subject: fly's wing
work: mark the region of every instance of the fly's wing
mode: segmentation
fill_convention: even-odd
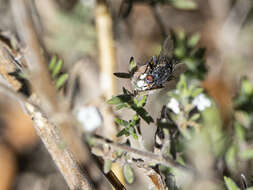
[[[164,41],[162,45],[161,51],[160,53],[160,57],[165,57],[163,56],[172,57],[174,48],[174,45],[173,40],[171,35],[169,35]]]

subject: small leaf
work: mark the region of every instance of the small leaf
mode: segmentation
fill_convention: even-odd
[[[198,43],[200,39],[200,34],[196,33],[197,34],[193,34],[190,38],[187,43],[189,47],[195,47]]]
[[[196,89],[192,90],[192,94],[191,92],[192,97],[196,97],[198,95],[203,92],[203,88],[194,88]]]
[[[132,133],[131,133],[133,138],[136,140],[138,140],[138,137],[136,133],[134,132]]]
[[[129,73],[124,73],[118,72],[113,74],[115,75],[115,76],[119,78],[131,78],[131,74]]]
[[[123,129],[115,136],[119,137],[124,135],[129,136],[131,134],[125,129]]]
[[[139,123],[140,119],[136,113],[133,117],[133,120],[136,124]]]
[[[62,59],[61,61],[60,59],[57,63],[57,64],[54,68],[52,72],[52,76],[54,80],[59,73],[62,67],[63,63]]]
[[[119,110],[123,108],[129,107],[130,106],[126,103],[122,103],[124,104],[119,104],[114,108],[117,110]]]
[[[57,59],[58,58],[54,55],[51,60],[49,66],[48,66],[50,71],[52,71],[54,68],[56,64]]]
[[[106,175],[108,172],[110,172],[110,171],[112,167],[112,161],[108,159],[107,158],[104,162],[103,170]]]
[[[115,118],[114,121],[118,124],[122,126],[126,126],[125,127],[129,125],[128,121],[123,120],[118,118]]]
[[[25,79],[28,79],[28,75],[27,74],[22,72],[23,73],[19,72],[18,75],[18,77]]]
[[[186,10],[194,10],[198,8],[197,4],[195,2],[188,0],[172,0],[171,3],[175,8]]]
[[[137,107],[144,107],[146,103],[147,99],[147,95],[146,95],[144,96],[143,96],[141,100],[138,102]]]
[[[64,73],[66,74],[63,74],[57,79],[56,84],[56,88],[59,89],[64,85],[68,78],[68,74]]]
[[[135,140],[138,140],[138,137],[134,128],[133,129],[133,125],[129,130],[130,133]]]
[[[200,117],[200,113],[197,113],[193,115],[190,119],[190,120],[195,121],[199,119]]]
[[[238,188],[234,181],[230,178],[225,176],[224,175],[224,179],[226,186],[228,190],[240,190],[240,188]]]
[[[125,94],[121,95],[120,95],[112,97],[111,99],[106,102],[109,104],[120,104],[129,102],[131,99],[131,95]]]
[[[252,95],[253,93],[253,86],[249,80],[248,79],[244,79],[242,82],[242,86],[241,89],[242,93],[248,95]]]
[[[129,69],[131,73],[132,71],[133,70],[137,67],[137,64],[135,62],[133,57],[131,57],[129,63]]]
[[[126,180],[129,184],[132,184],[133,183],[135,178],[134,173],[131,167],[127,164],[125,164],[123,168],[123,173]]]
[[[149,115],[147,111],[142,107],[140,108],[136,107],[132,107],[133,110],[136,111],[136,112],[145,122],[149,124],[149,123],[154,122],[153,118]]]

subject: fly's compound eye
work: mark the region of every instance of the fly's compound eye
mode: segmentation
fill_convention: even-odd
[[[154,80],[153,76],[152,75],[148,75],[147,74],[146,79],[148,83],[152,83]]]

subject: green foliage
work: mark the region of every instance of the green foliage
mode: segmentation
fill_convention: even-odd
[[[176,32],[172,32],[172,38],[174,39],[174,43],[175,47],[174,52],[175,57],[181,62],[186,64],[188,68],[188,70],[186,73],[187,77],[196,79],[203,80],[205,75],[207,71],[204,58],[205,50],[204,48],[200,48],[197,46],[200,39],[200,34],[196,33],[188,37],[185,33],[184,31],[178,31]]]
[[[251,113],[253,113],[253,85],[247,78],[243,78],[241,82],[241,88],[239,93],[236,99],[235,100],[235,109],[241,110],[244,111]]]
[[[131,57],[129,63],[129,69],[128,73],[118,72],[119,73],[114,73],[115,76],[119,78],[123,78],[130,79],[134,74],[137,70],[138,68],[137,63],[135,62],[133,57]]]
[[[229,190],[240,190],[240,189],[232,179],[228,177],[224,176],[224,180],[227,188]]]
[[[134,182],[135,176],[133,170],[129,164],[125,164],[123,168],[123,173],[126,180],[129,184],[132,184]]]
[[[169,0],[169,2],[173,7],[184,10],[194,10],[198,8],[197,4],[193,1],[187,0]]]
[[[113,97],[109,100],[106,102],[108,103],[116,106],[116,110],[119,110],[123,108],[127,108],[132,110],[136,113],[132,116],[132,119],[128,121],[117,118],[115,118],[115,122],[119,125],[124,127],[117,135],[118,137],[123,135],[127,136],[131,135],[136,139],[138,139],[135,128],[139,126],[140,122],[140,119],[143,119],[146,123],[150,124],[149,123],[153,122],[153,119],[144,108],[145,105],[147,100],[147,96],[141,96],[137,97],[126,89],[124,87],[123,90],[123,94],[118,95]]]
[[[57,56],[53,56],[50,62],[48,67],[53,80],[57,89],[59,89],[63,87],[66,82],[68,78],[68,74],[64,73],[61,73],[61,70],[63,65],[63,61],[59,59],[57,59]]]
[[[183,10],[196,10],[198,7],[197,3],[192,0],[155,0],[155,2],[160,3],[165,3],[169,4],[175,8]]]
[[[200,34],[194,34],[189,37],[182,30],[171,34],[174,40],[174,56],[181,62],[187,64],[188,70],[186,73],[181,75],[176,88],[168,92],[168,104],[164,105],[161,111],[161,115],[154,124],[157,126],[156,138],[160,144],[156,147],[163,157],[173,158],[176,162],[186,166],[192,164],[198,168],[198,163],[203,164],[203,159],[211,160],[211,164],[217,167],[216,162],[221,164],[226,170],[220,170],[228,176],[238,176],[244,165],[251,166],[253,158],[252,142],[253,136],[252,123],[253,125],[253,85],[248,79],[244,78],[241,81],[241,88],[234,100],[234,112],[231,118],[231,123],[225,126],[220,114],[220,110],[213,99],[209,96],[201,86],[201,82],[204,78],[207,70],[205,65],[204,56],[205,49],[197,47],[200,38]],[[111,98],[108,103],[115,105],[116,110],[123,109],[131,109],[135,114],[128,120],[116,118],[114,122],[123,127],[117,136],[131,136],[136,139],[139,137],[136,130],[140,127],[140,121],[142,120],[149,124],[154,120],[144,107],[147,101],[147,96],[137,95],[123,88],[123,93]],[[172,176],[177,174],[173,167],[165,167],[159,163],[158,167],[154,165],[166,182],[171,181],[165,184],[172,189],[177,189],[175,182]],[[137,66],[131,57],[128,73],[122,74],[115,74],[121,78],[131,78]],[[224,177],[225,184],[227,189],[240,189],[230,177]],[[208,172],[208,168],[201,168],[204,172]],[[218,190],[221,185],[215,184]],[[251,173],[246,168],[245,173]],[[242,179],[234,179],[239,182]],[[216,174],[220,176],[220,172]]]

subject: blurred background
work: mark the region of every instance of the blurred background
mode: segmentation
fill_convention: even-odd
[[[70,78],[78,71],[79,91],[73,102],[73,110],[77,109],[80,105],[93,104],[98,97],[104,96],[104,101],[109,99],[113,95],[121,93],[123,86],[128,89],[132,88],[130,81],[113,77],[112,72],[127,72],[131,55],[140,64],[144,64],[151,56],[159,54],[163,40],[173,30],[180,37],[196,35],[199,40],[197,47],[202,47],[206,49],[205,62],[208,71],[200,81],[201,85],[215,101],[217,105],[217,111],[223,127],[228,131],[235,116],[233,100],[241,89],[240,82],[241,77],[246,77],[251,83],[253,79],[252,51],[253,47],[253,15],[251,1],[237,0],[198,0],[194,1],[182,0],[109,0],[105,3],[108,12],[109,20],[99,21],[100,15],[98,4],[104,1],[86,0],[36,0],[31,3],[32,16],[38,36],[43,46],[48,63],[54,54],[64,62],[63,67],[63,72],[70,74]],[[63,190],[68,188],[63,178],[57,169],[49,154],[34,130],[32,121],[24,112],[18,101],[3,94],[0,95],[0,190],[14,189],[19,190]],[[18,29],[14,21],[12,9],[9,0],[0,0],[0,28],[1,36],[0,40],[4,40],[6,36],[24,47],[25,47],[17,36]],[[167,88],[150,96],[146,106],[147,110],[153,118],[159,118],[162,105],[168,103]],[[148,125],[143,122],[142,127],[144,143],[147,150],[152,150],[156,128],[155,124]],[[239,175],[239,169],[252,180],[252,174],[248,168],[252,168],[252,162],[246,163],[233,168],[223,168],[222,176],[226,173],[235,177]],[[127,185],[128,189],[149,189],[148,178],[142,175],[141,171],[136,168],[136,178],[134,184]],[[247,125],[244,131],[251,130],[251,113],[253,109],[250,103],[243,108],[248,115]],[[118,129],[99,129],[101,133],[114,140]],[[121,110],[116,112],[119,117],[131,115],[131,110]],[[100,28],[99,22],[105,23],[109,21],[109,33]],[[109,39],[109,49],[103,49],[101,42],[104,38]],[[243,143],[243,147],[247,146],[252,148],[251,139],[247,136],[247,143]],[[98,185],[96,189],[110,189],[108,182],[100,182],[107,184],[103,187]],[[96,174],[97,183],[104,178],[102,174]],[[252,151],[247,161],[253,157]],[[110,65],[105,64],[107,58]],[[104,117],[104,123],[109,122]],[[108,59],[105,54],[110,54]],[[185,57],[183,52],[180,56]]]

